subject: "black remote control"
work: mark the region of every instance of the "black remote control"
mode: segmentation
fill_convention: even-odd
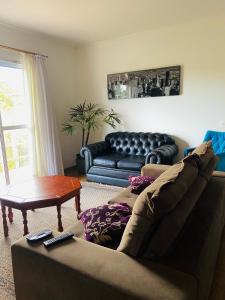
[[[36,242],[41,240],[52,235],[52,231],[47,229],[45,230],[43,230],[39,232],[32,234],[28,234],[26,237],[26,239],[30,242]]]
[[[73,233],[67,232],[68,233],[64,233],[58,236],[43,242],[44,246],[47,247],[60,243],[73,237],[74,235]]]

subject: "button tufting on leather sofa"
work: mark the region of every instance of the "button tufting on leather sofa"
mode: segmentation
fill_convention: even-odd
[[[173,139],[169,135],[160,133],[128,132],[113,132],[105,136],[105,141],[103,141],[88,145],[82,148],[80,152],[81,156],[85,158],[85,165],[87,180],[92,181],[121,186],[128,186],[128,176],[133,175],[133,176],[140,175],[140,171],[143,166],[148,163],[161,164],[172,164],[174,158],[178,152],[178,149]]]

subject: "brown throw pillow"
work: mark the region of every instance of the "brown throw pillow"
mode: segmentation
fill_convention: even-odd
[[[178,238],[187,219],[196,203],[200,197],[209,179],[210,178],[218,160],[217,157],[214,156],[208,163],[206,167],[201,171],[196,179],[192,184],[182,199],[177,205],[174,210],[164,217],[153,235],[143,256],[146,258],[158,257],[168,255]]]
[[[198,155],[200,164],[199,169],[201,170],[206,168],[209,162],[215,155],[212,148],[212,142],[210,141],[208,141],[201,144],[201,145],[195,148],[195,149],[190,155],[196,154]]]
[[[139,255],[149,237],[163,216],[173,210],[178,203],[197,177],[198,173],[197,160],[196,162],[197,155],[193,155],[186,158],[180,162],[170,167],[163,173],[148,187],[139,195],[135,203],[131,217],[126,227],[119,246],[117,250],[128,254],[132,256],[136,256]]]

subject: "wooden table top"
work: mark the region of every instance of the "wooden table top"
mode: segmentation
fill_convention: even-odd
[[[50,176],[34,177],[31,179],[18,184],[12,185],[9,186],[4,194],[0,196],[0,199],[5,206],[9,202],[19,205],[25,205],[29,203],[37,204],[41,202],[45,207],[44,201],[49,203],[49,199],[52,202],[65,202],[62,200],[68,200],[70,196],[71,198],[81,189],[81,185],[79,180],[75,177],[61,176],[58,175],[54,176]]]

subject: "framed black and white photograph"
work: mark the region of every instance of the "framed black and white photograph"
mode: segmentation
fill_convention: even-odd
[[[152,69],[137,71],[123,73],[111,74],[107,75],[108,100],[123,99],[130,99],[151,97],[170,96],[180,95],[180,74],[181,66],[171,66],[162,68]]]

